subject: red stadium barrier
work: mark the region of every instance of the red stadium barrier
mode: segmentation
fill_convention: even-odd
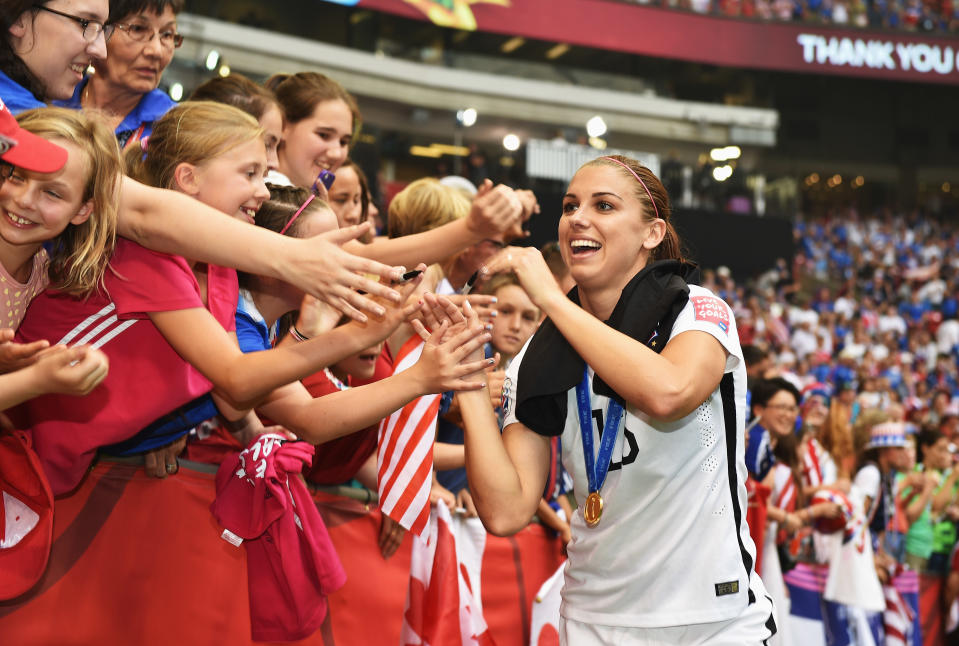
[[[53,545],[48,569],[36,586],[24,596],[0,604],[0,642],[19,646],[85,644],[251,644],[245,550],[227,543],[208,509],[214,497],[214,475],[182,467],[178,474],[163,481],[148,477],[141,468],[125,464],[103,463],[95,466],[76,492],[56,501]],[[357,501],[317,492],[314,496],[348,576],[345,586],[330,598],[330,613],[319,632],[298,643],[331,646],[398,644],[409,581],[411,538],[406,537],[396,555],[384,562],[377,546],[380,512]],[[529,610],[536,591],[562,561],[560,545],[541,526],[532,525],[510,539],[488,536],[482,562],[483,613],[498,646],[524,646],[528,643]]]

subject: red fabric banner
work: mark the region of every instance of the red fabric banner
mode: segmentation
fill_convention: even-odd
[[[921,36],[914,33],[841,29],[814,24],[773,22],[711,16],[607,0],[511,0],[504,2],[453,0],[454,12],[445,11],[437,0],[360,0],[358,5],[420,20],[432,19],[441,24],[649,56],[684,60],[723,66],[954,84],[959,82],[959,40]]]
[[[227,543],[208,509],[214,497],[214,475],[181,467],[179,474],[160,481],[146,476],[143,470],[123,464],[99,463],[74,493],[55,501],[54,542],[47,571],[35,587],[20,598],[0,603],[1,643],[22,646],[57,644],[230,644],[234,646],[256,643],[251,641],[245,549]],[[353,500],[318,493],[314,496],[347,574],[347,583],[329,598],[329,617],[315,635],[296,643],[331,646],[398,644],[409,581],[411,537],[407,536],[397,554],[384,562],[377,546],[380,512]],[[554,572],[562,560],[559,542],[536,524],[508,539],[489,536],[483,553],[482,588],[484,615],[498,646],[524,646],[528,643],[529,609],[538,586]]]

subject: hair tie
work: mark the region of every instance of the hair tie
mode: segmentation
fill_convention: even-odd
[[[646,192],[654,209],[654,214],[657,219],[661,219],[659,215],[657,206],[650,191],[645,183],[637,173],[625,163],[612,157],[605,156],[600,158],[602,159],[609,160],[623,167],[639,182]]]

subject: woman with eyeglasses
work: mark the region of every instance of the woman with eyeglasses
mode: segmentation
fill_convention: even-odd
[[[763,543],[756,546],[760,551],[761,577],[780,614],[783,626],[789,610],[789,598],[783,576],[784,567],[789,568],[780,558],[780,550],[788,552],[792,535],[803,527],[822,517],[836,517],[839,513],[838,505],[826,501],[808,506],[803,495],[796,426],[800,397],[798,389],[783,377],[758,381],[753,389],[751,407],[754,420],[747,435],[746,464],[751,476],[768,488],[767,519]],[[770,639],[770,645],[783,646],[792,643],[790,632],[787,628]]]
[[[43,106],[45,101],[70,98],[90,63],[107,57],[106,43],[112,28],[107,26],[109,7],[107,0],[53,0],[49,2],[37,2],[33,0],[7,0],[0,7],[0,94],[9,109],[15,114],[27,109]]]
[[[752,423],[747,434],[746,464],[750,474],[760,482],[765,478],[774,462],[773,451],[780,437],[794,434],[796,430],[796,421],[799,410],[799,391],[793,384],[780,377],[759,381],[753,389],[751,401]]]
[[[62,104],[66,107],[100,110],[105,116],[108,123],[114,130],[122,148],[149,136],[153,123],[175,105],[174,101],[158,87],[163,73],[172,60],[175,49],[182,45],[183,37],[177,31],[176,15],[183,9],[184,0],[115,0],[110,3],[110,25],[115,29],[107,45],[107,57],[94,61],[95,72],[77,85],[70,99]]]

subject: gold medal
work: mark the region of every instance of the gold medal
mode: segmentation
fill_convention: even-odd
[[[595,527],[601,519],[604,503],[603,499],[598,492],[590,492],[583,507],[583,516],[586,523],[589,527]]]

